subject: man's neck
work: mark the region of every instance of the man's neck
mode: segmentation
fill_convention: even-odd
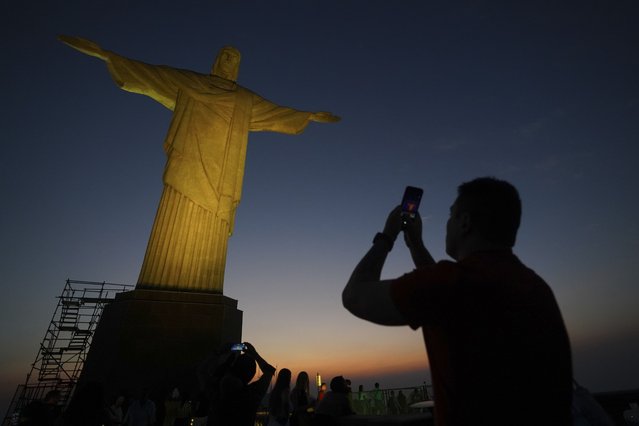
[[[476,239],[478,240],[473,240],[462,246],[458,252],[457,261],[461,261],[470,256],[474,254],[479,252],[496,251],[512,251],[512,247],[504,244],[488,241],[481,239]]]

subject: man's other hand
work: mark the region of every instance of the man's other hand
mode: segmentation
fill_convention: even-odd
[[[403,218],[403,225],[404,239],[407,247],[411,248],[415,248],[419,247],[423,245],[422,238],[422,221],[421,217],[419,213],[415,213],[414,218],[406,217]]]
[[[384,228],[383,233],[395,241],[399,233],[402,229],[401,206],[396,206],[390,213],[387,218]]]

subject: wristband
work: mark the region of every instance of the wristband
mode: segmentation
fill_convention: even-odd
[[[391,251],[394,245],[394,241],[391,237],[386,234],[378,232],[375,236],[373,240],[373,244],[375,244],[379,242],[380,241],[384,242],[388,247],[388,251]]]

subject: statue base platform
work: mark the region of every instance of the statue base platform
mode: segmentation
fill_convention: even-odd
[[[92,341],[77,388],[81,389],[84,384],[94,381],[101,383],[104,387],[106,398],[110,398],[117,393],[126,391],[131,393],[145,387],[152,392],[168,392],[175,387],[189,391],[194,398],[198,388],[198,367],[225,342],[241,342],[242,312],[237,309],[237,301],[222,295],[171,291],[137,290],[117,294],[115,300],[105,307]]]

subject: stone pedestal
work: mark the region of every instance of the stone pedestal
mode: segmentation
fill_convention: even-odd
[[[156,392],[164,392],[178,386],[193,393],[198,390],[197,367],[225,342],[241,342],[242,312],[237,309],[237,301],[222,295],[152,290],[134,290],[118,294],[113,302],[106,306],[96,330],[80,379],[78,389],[90,381],[98,381],[104,385],[107,398],[122,390],[134,391],[144,387]]]

